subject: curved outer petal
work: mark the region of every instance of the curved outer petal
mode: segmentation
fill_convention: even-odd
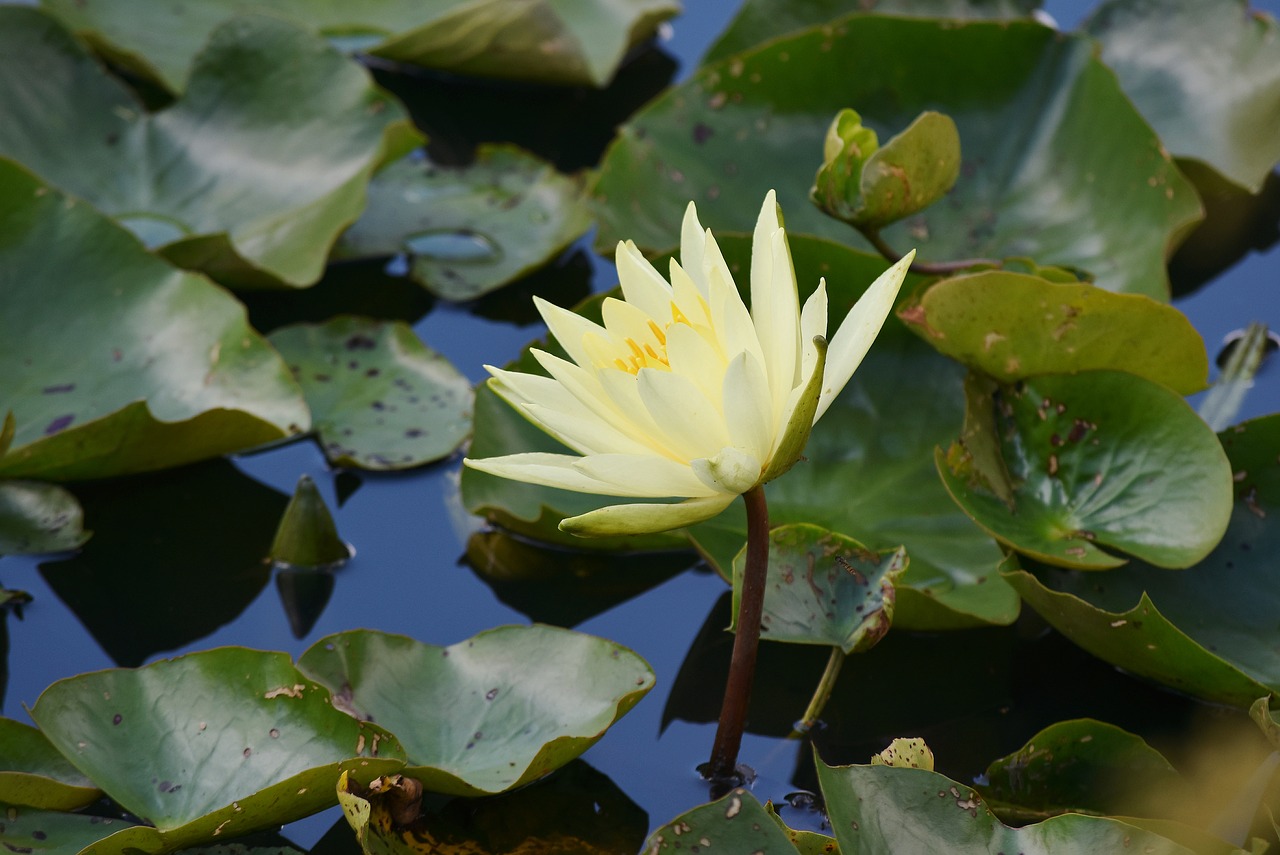
[[[595,479],[579,470],[575,465],[583,458],[559,454],[534,452],[479,459],[464,459],[464,465],[482,472],[514,480],[578,492],[605,495],[627,495],[618,492],[616,485]]]
[[[656,533],[689,526],[716,516],[731,504],[737,496],[728,494],[718,494],[705,498],[696,498],[673,504],[644,503],[640,504],[613,505],[563,520],[558,527],[563,531],[583,537]]]
[[[773,456],[759,482],[765,483],[786,472],[798,461],[806,444],[816,418],[815,414],[823,387],[827,348],[825,339],[818,335],[813,342],[817,352],[813,372],[804,386],[796,389],[790,413]]]
[[[914,248],[876,279],[850,311],[832,338],[827,360],[828,365],[818,406],[813,418],[816,423],[852,376],[877,336],[893,306],[907,271],[915,255]]]
[[[632,241],[618,243],[615,259],[620,285],[626,302],[636,307],[650,317],[661,320],[668,313],[672,298],[671,287],[641,254]]]

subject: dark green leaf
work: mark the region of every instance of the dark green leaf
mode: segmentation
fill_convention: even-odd
[[[379,172],[369,184],[369,204],[363,215],[343,234],[333,251],[335,259],[406,254],[411,260],[410,276],[437,296],[456,301],[471,300],[508,283],[548,262],[584,233],[591,224],[581,178],[563,176],[543,161],[511,145],[480,146],[476,161],[464,167],[444,167],[411,155]]]
[[[6,309],[0,320],[0,370],[18,426],[11,448],[0,461],[0,476],[62,480],[92,478],[167,467],[268,442],[304,429],[310,420],[301,394],[278,355],[246,324],[243,308],[229,295],[197,275],[181,273],[145,252],[130,235],[88,206],[51,191],[19,166],[0,158],[0,269]],[[11,36],[3,20],[16,9],[0,6],[0,41]],[[13,123],[0,123],[1,138]]]
[[[736,788],[717,801],[697,807],[676,817],[654,831],[647,840],[642,851],[647,855],[680,852],[702,852],[759,853],[763,855],[796,855],[797,851],[789,836],[749,791]]]
[[[38,729],[11,719],[0,717],[0,804],[21,805],[52,811],[74,810],[101,798],[101,790],[65,759]]]
[[[0,484],[0,554],[18,554],[56,552],[73,549],[83,544],[91,535],[83,529],[83,513],[74,496],[62,488],[55,485],[31,481],[3,480]]]
[[[37,855],[75,855],[90,846],[123,830],[137,827],[131,822],[88,815],[11,807],[0,811],[0,840],[9,852]]]
[[[380,470],[409,468],[446,457],[466,438],[470,428],[471,391],[469,382],[442,356],[424,345],[407,324],[340,315],[320,325],[299,324],[274,331],[269,338],[289,364],[305,395],[325,454],[334,465]]]
[[[7,84],[0,92],[0,109],[9,119],[0,126],[0,155],[16,159],[64,191],[84,199],[130,228],[143,242],[180,266],[201,270],[223,283],[261,287],[306,286],[319,279],[332,241],[363,209],[366,183],[377,164],[404,153],[420,140],[398,103],[375,88],[366,72],[317,37],[272,16],[238,17],[213,31],[197,60],[185,96],[162,113],[146,114],[125,86],[105,74],[94,60],[53,20],[31,8],[0,7],[0,72]]]
[[[650,250],[672,246],[687,200],[697,201],[702,223],[714,229],[736,228],[744,210],[753,210],[768,189],[776,188],[790,232],[853,240],[853,232],[805,203],[831,116],[844,107],[856,108],[866,124],[884,134],[904,127],[923,110],[940,110],[955,120],[964,154],[960,178],[946,201],[885,230],[884,238],[901,253],[917,246],[922,261],[938,262],[975,257],[1033,256],[1039,263],[1084,268],[1106,289],[1168,299],[1165,259],[1169,248],[1201,214],[1196,196],[1093,51],[1092,42],[1026,21],[954,23],[865,15],[854,16],[775,40],[701,70],[694,78],[654,101],[625,126],[603,162],[594,192],[602,215],[596,244],[604,248],[625,237]]]
[[[114,841],[149,852],[166,851],[280,825],[336,803],[335,785],[341,770],[356,769],[375,776],[401,768],[404,756],[395,738],[375,725],[357,721],[334,708],[327,690],[303,677],[285,654],[226,647],[158,662],[135,670],[115,669],[64,679],[45,689],[30,713],[56,748],[124,808],[156,825],[121,831]]]
[[[295,492],[282,517],[268,557],[274,562],[293,568],[334,568],[350,559],[351,551],[339,536],[331,514],[313,480],[305,474],[300,477]]]
[[[992,535],[1020,552],[1061,566],[1100,569],[1118,566],[1124,560],[1098,548],[1104,544],[1163,567],[1188,567],[1205,557],[1223,537],[1231,512],[1231,471],[1218,439],[1182,398],[1163,387],[1131,374],[1096,370],[1073,375],[1043,375],[1001,389],[995,404],[1001,450],[1014,490],[1011,504],[1004,501],[976,474],[971,457],[959,443],[949,453],[937,452],[938,470],[956,502]]]
[[[337,692],[336,703],[365,719],[375,720],[396,732],[411,757],[404,774],[420,780],[429,791],[463,795],[481,795],[502,792],[538,779],[582,753],[651,689],[655,678],[645,661],[628,649],[595,637],[538,625],[500,627],[449,647],[430,646],[406,637],[366,630],[353,630],[318,640],[298,661],[301,668]],[[432,716],[421,716],[420,710],[433,710]]]

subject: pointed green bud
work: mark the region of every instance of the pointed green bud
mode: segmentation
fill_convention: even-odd
[[[291,567],[310,568],[333,567],[346,562],[352,554],[348,546],[340,539],[333,519],[323,499],[311,478],[304,474],[299,480],[293,497],[283,515],[268,557],[275,563]]]

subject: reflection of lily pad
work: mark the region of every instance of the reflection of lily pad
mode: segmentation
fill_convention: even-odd
[[[316,37],[272,17],[242,17],[214,31],[198,59],[185,97],[164,111],[147,115],[124,85],[109,77],[55,21],[30,8],[4,7],[0,9],[0,72],[7,84],[0,92],[0,154],[20,161],[54,185],[112,215],[177,265],[200,270],[225,283],[251,286],[310,285],[320,277],[331,242],[363,209],[366,183],[377,164],[403,153],[419,141],[398,103],[375,88],[366,72]]]
[[[73,549],[83,544],[91,534],[83,530],[83,513],[74,496],[62,488],[55,485],[30,481],[6,480],[0,482],[0,554],[21,554],[51,552]]]
[[[1180,396],[1135,375],[1098,370],[1073,375],[1045,375],[1001,388],[995,404],[996,431],[1013,493],[1004,499],[974,463],[974,452],[956,444],[950,453],[937,452],[939,472],[956,502],[985,529],[1017,551],[1061,566],[1100,569],[1118,566],[1123,560],[1099,548],[1102,544],[1164,567],[1186,568],[1205,557],[1223,537],[1231,510],[1231,472],[1217,438]]]
[[[859,14],[772,41],[703,69],[692,79],[655,100],[626,125],[604,159],[595,191],[602,215],[597,244],[608,248],[621,236],[656,250],[673,244],[687,199],[696,199],[705,226],[728,229],[771,188],[776,188],[791,234],[807,233],[847,241],[855,238],[850,228],[823,215],[806,200],[832,115],[851,106],[884,138],[903,129],[923,110],[943,111],[957,123],[963,155],[960,178],[945,201],[885,229],[884,238],[901,252],[917,246],[921,259],[932,262],[977,257],[1033,256],[1038,262],[1084,268],[1105,288],[1168,299],[1165,259],[1168,248],[1200,216],[1199,200],[1115,82],[1114,76],[1093,55],[1093,43],[1025,20],[953,23]]]
[[[335,690],[337,705],[363,718],[374,720],[396,732],[411,757],[404,774],[419,780],[430,791],[462,795],[481,795],[501,792],[539,779],[585,751],[653,687],[654,675],[644,660],[624,647],[588,635],[538,625],[496,628],[449,647],[431,646],[406,637],[366,630],[347,631],[319,640],[299,659],[299,667]]]
[[[852,539],[824,530],[817,526],[800,524],[774,528],[770,533],[767,587],[761,623],[761,639],[838,647],[846,654],[869,649],[884,636],[892,623],[894,608],[894,582],[907,568],[907,556],[903,548],[887,554],[873,553]],[[734,561],[734,615],[738,613],[746,554],[742,551]]]
[[[1084,283],[1053,283],[1038,277],[1000,271],[987,271],[948,279],[931,286],[914,306],[901,312],[903,320],[939,351],[1004,382],[1040,374],[1104,369],[1131,372],[1187,395],[1206,388],[1209,363],[1203,341],[1185,315],[1170,306],[1139,295],[1114,294]]]
[[[43,5],[116,62],[177,92],[185,86],[189,64],[215,28],[235,15],[257,9],[317,28],[340,46],[390,59],[465,74],[564,84],[606,85],[629,47],[651,36],[659,22],[680,10],[676,0],[592,0],[584,3],[561,0],[515,3],[504,0],[443,0],[427,3],[410,0],[352,3],[341,0],[278,0],[256,3],[239,0],[172,0],[161,11],[147,0],[113,0],[109,3],[86,3],[73,0],[43,0]]]
[[[843,852],[945,852],[957,855],[986,855],[993,852],[1051,852],[1057,855],[1091,855],[1132,851],[1160,855],[1193,855],[1193,851],[1156,834],[1113,818],[1068,814],[1016,829],[1000,823],[975,789],[934,772],[921,769],[869,766],[830,767],[818,760],[817,770],[834,834]]]
[[[1103,61],[1116,72],[1120,84],[1174,156],[1202,161],[1236,184],[1256,193],[1280,157],[1280,134],[1276,134],[1276,117],[1280,109],[1280,30],[1273,18],[1249,11],[1247,0],[1111,0],[1100,4],[1082,28],[1101,43]]]
[[[81,479],[167,467],[268,442],[305,428],[310,419],[300,393],[277,354],[246,323],[242,305],[201,277],[180,272],[145,252],[130,235],[90,208],[53,192],[15,164],[0,159],[0,265],[5,271],[5,311],[0,317],[0,370],[17,427],[12,446],[0,462],[0,476]],[[0,7],[0,41],[8,36],[6,15],[29,10]],[[0,123],[0,136],[15,123]]]
[[[475,162],[465,167],[443,167],[413,155],[387,167],[371,180],[367,210],[342,236],[334,250],[335,259],[406,254],[411,257],[410,275],[430,291],[448,300],[462,301],[476,298],[544,264],[586,231],[590,223],[580,179],[560,175],[553,167],[513,146],[482,146]]]
[[[341,315],[321,325],[300,324],[275,331],[269,338],[291,367],[306,396],[322,448],[332,464],[378,470],[401,469],[434,461],[449,455],[466,437],[470,429],[471,388],[469,382],[442,356],[423,345],[411,328],[401,322],[386,322]]]
[[[0,717],[0,804],[22,805],[49,810],[74,810],[101,798],[101,790],[65,759],[36,728],[11,719]]]
[[[396,739],[375,725],[358,722],[334,708],[327,690],[303,677],[285,654],[223,647],[139,668],[102,671],[61,680],[44,691],[30,713],[57,749],[129,812],[155,823],[119,831],[112,842],[147,852],[169,851],[224,836],[228,838],[300,818],[334,804],[336,783],[341,770],[357,769],[368,776],[393,772],[404,764]]]
[[[1274,556],[1280,553],[1280,466],[1275,455],[1280,447],[1280,416],[1272,415],[1229,429],[1220,436],[1236,476],[1236,500],[1226,535],[1216,549],[1198,565],[1174,574],[1136,561],[1103,575],[1074,573],[1041,567],[1009,574],[1008,579],[1048,622],[1087,651],[1128,671],[1157,681],[1192,695],[1245,708],[1258,698],[1280,689],[1280,654],[1275,645],[1275,615],[1280,613],[1280,579],[1274,571]]]

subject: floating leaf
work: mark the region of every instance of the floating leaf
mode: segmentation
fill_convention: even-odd
[[[744,789],[734,789],[718,800],[681,814],[653,832],[645,843],[642,851],[647,855],[659,855],[663,853],[702,851],[740,853],[767,853],[771,855],[794,855],[797,851],[787,833],[750,792]]]
[[[390,773],[403,766],[403,754],[396,739],[374,724],[356,721],[333,707],[328,691],[302,676],[285,654],[227,647],[160,661],[138,669],[113,669],[59,680],[43,692],[30,712],[42,731],[63,755],[128,811],[155,824],[119,831],[111,844],[154,854],[280,825],[335,804],[335,786],[341,770],[357,770],[370,775]]]
[[[937,454],[938,470],[956,502],[992,535],[1020,552],[1061,566],[1100,569],[1118,566],[1124,560],[1098,548],[1104,544],[1163,567],[1188,567],[1205,557],[1223,536],[1231,511],[1231,471],[1217,438],[1179,395],[1136,376],[1108,370],[1068,375],[1044,375],[1001,389],[996,404],[996,419],[1004,459],[1015,491],[1009,505],[976,476],[962,445]]]
[[[705,56],[704,63],[710,63],[781,35],[828,22],[853,12],[861,12],[935,18],[968,19],[996,19],[1026,17],[1041,6],[1041,0],[811,0],[799,4],[791,0],[746,0],[738,13]]]
[[[162,113],[146,114],[123,84],[107,76],[59,24],[33,8],[0,7],[0,72],[7,84],[0,92],[0,110],[9,118],[0,128],[0,155],[16,159],[65,192],[81,197],[130,228],[143,242],[178,265],[203,271],[223,283],[257,287],[306,286],[319,279],[332,241],[362,211],[366,183],[377,164],[404,153],[419,141],[398,102],[374,88],[367,73],[316,37],[272,16],[239,17],[213,31],[197,60],[186,95]],[[74,259],[96,273],[112,267]]]
[[[8,718],[0,718],[0,804],[23,805],[44,810],[63,811],[79,808],[99,799],[103,792],[65,759],[36,728]],[[0,817],[0,827],[5,823]]]
[[[880,148],[875,131],[864,127],[858,114],[847,107],[839,113],[828,130],[824,144],[823,159],[810,194],[812,200],[824,211],[856,227],[875,230],[922,210],[937,201],[950,190],[958,178],[961,160],[960,144],[954,121],[940,113],[927,110]]]
[[[804,202],[832,114],[848,105],[857,109],[867,125],[882,133],[903,128],[923,110],[942,110],[956,122],[964,155],[960,177],[947,200],[884,230],[883,238],[900,252],[916,246],[922,261],[1031,256],[1039,262],[1090,270],[1101,288],[1168,299],[1165,254],[1201,213],[1195,192],[1160,148],[1159,142],[1093,53],[1093,42],[1026,21],[954,23],[857,14],[778,39],[700,70],[694,78],[650,103],[625,126],[604,159],[594,191],[600,210],[599,247],[628,237],[644,248],[661,249],[673,244],[687,199],[697,200],[701,222],[714,230],[740,228],[739,218],[770,188],[776,188],[791,235],[806,233],[848,242],[855,234]]]
[[[1280,414],[1249,421],[1220,435],[1236,476],[1234,504],[1227,533],[1214,551],[1198,565],[1174,574],[1136,561],[1103,575],[1070,573],[1041,566],[1013,572],[1005,576],[1031,606],[1053,626],[1090,653],[1133,673],[1211,701],[1247,708],[1256,699],[1280,689],[1280,652],[1274,648],[1275,614],[1280,613],[1280,584],[1272,560],[1280,548],[1280,465],[1275,454],[1280,445]]]
[[[270,568],[263,561],[287,501],[285,496],[242,473],[228,460],[217,460],[173,472],[77,485],[76,491],[99,531],[77,556],[41,564],[40,571],[49,586],[118,665],[138,666],[156,653],[181,648],[231,622],[256,598],[269,580]],[[137,620],[121,620],[121,615],[145,616]]]
[[[35,855],[74,855],[121,830],[138,827],[128,821],[89,815],[13,807],[0,814],[0,831],[7,851]]]
[[[334,258],[408,255],[411,277],[439,297],[455,301],[473,300],[547,263],[586,231],[591,223],[580,178],[564,176],[540,159],[511,145],[481,145],[474,162],[464,167],[443,167],[413,155],[382,169],[369,185],[369,203],[363,215],[342,236],[334,249]]]
[[[894,583],[907,569],[907,554],[901,547],[892,552],[874,553],[854,540],[813,525],[799,524],[777,527],[770,531],[766,589],[761,625],[761,639],[837,647],[847,654],[871,649],[888,631],[893,619],[895,598]],[[734,615],[738,613],[745,562],[745,549],[734,559]]]
[[[1250,11],[1245,0],[1107,0],[1097,8],[1081,28],[1101,43],[1103,61],[1114,70],[1122,87],[1174,156],[1200,161],[1255,194],[1280,158],[1280,137],[1275,132],[1275,117],[1280,108],[1280,30],[1272,17]]]
[[[367,630],[354,630],[329,636],[315,643],[299,660],[300,668],[335,690],[339,706],[394,730],[410,755],[404,774],[419,780],[429,791],[462,795],[480,795],[501,792],[534,781],[581,754],[653,687],[654,675],[642,658],[619,645],[579,633],[537,625],[500,627],[449,647],[430,646],[406,637]],[[424,718],[420,710],[436,711]]]
[[[659,23],[680,10],[675,0],[631,0],[577,3],[549,0],[513,5],[485,0],[423,4],[407,0],[352,4],[336,1],[280,0],[260,7],[323,32],[339,45],[392,60],[473,75],[548,83],[603,86],[609,81],[629,48],[650,37]],[[160,17],[146,0],[123,0],[106,4],[43,0],[43,5],[79,33],[84,33],[105,55],[139,75],[179,92],[186,85],[189,65],[215,28],[246,10],[246,4],[232,0],[175,0]]]
[[[74,496],[62,488],[55,485],[31,481],[5,480],[0,482],[0,554],[19,554],[56,552],[74,549],[88,540],[90,533],[83,530],[83,513]]]
[[[466,437],[470,428],[471,392],[469,382],[441,355],[424,346],[410,327],[400,322],[385,322],[351,316],[339,316],[319,325],[301,324],[276,330],[269,338],[289,363],[306,396],[323,449],[332,464],[377,470],[400,469],[429,463],[449,455]]]
[[[945,852],[960,855],[987,855],[992,852],[1052,852],[1056,855],[1089,855],[1093,853],[1130,851],[1164,855],[1193,855],[1191,850],[1156,834],[1112,818],[1069,814],[1017,829],[1001,824],[976,790],[932,771],[922,769],[869,766],[829,767],[818,759],[817,770],[833,832],[843,852]]]
[[[1041,818],[1068,812],[1129,815],[1144,815],[1174,795],[1183,795],[1184,782],[1167,760],[1139,737],[1113,725],[1085,718],[1055,723],[1035,734],[1022,748],[989,764],[985,774],[988,783],[981,790],[998,813],[1016,806],[1018,819]]]
[[[1203,341],[1186,316],[1170,306],[1139,295],[1114,294],[1084,283],[1051,283],[1039,277],[1001,271],[987,271],[946,279],[930,287],[914,306],[902,310],[901,316],[910,328],[943,353],[1006,383],[1040,374],[1107,369],[1130,372],[1189,396],[1207,385],[1208,360]]]
[[[872,766],[881,765],[902,768],[917,768],[933,771],[935,759],[933,753],[922,738],[895,738],[887,748],[873,756],[870,761]]]
[[[339,537],[333,518],[313,480],[305,474],[300,477],[295,492],[282,517],[268,556],[273,562],[293,568],[333,568],[344,563],[350,558],[351,550]]]
[[[0,232],[7,236],[0,253],[6,309],[0,320],[0,366],[17,426],[14,442],[0,462],[0,476],[80,479],[167,467],[268,442],[305,428],[310,420],[300,393],[276,353],[246,324],[243,308],[229,295],[198,276],[182,273],[145,252],[129,234],[90,208],[50,190],[17,165],[0,158]],[[0,41],[11,34],[2,20],[14,11],[30,14],[30,10],[0,7]]]

